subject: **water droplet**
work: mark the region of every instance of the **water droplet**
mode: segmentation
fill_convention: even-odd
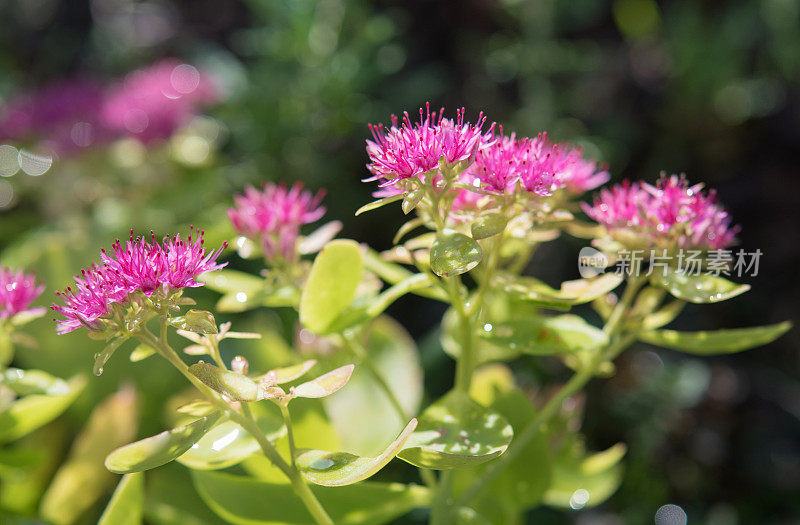
[[[103,367],[98,367],[94,369],[94,372],[95,376],[101,376],[103,373]]]
[[[247,294],[243,292],[238,292],[235,297],[237,301],[241,303],[245,303],[247,300]]]
[[[572,495],[569,502],[571,509],[578,510],[582,508],[587,504],[590,499],[590,494],[588,490],[584,489],[577,489]]]
[[[329,468],[333,466],[335,462],[329,458],[318,458],[312,462],[308,467],[315,470],[324,470]]]

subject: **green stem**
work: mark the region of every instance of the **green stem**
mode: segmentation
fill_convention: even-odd
[[[256,439],[265,456],[288,478],[314,520],[319,525],[333,525],[333,522],[307,485],[297,469],[287,464],[274,447],[267,439],[253,418],[246,403],[242,403],[242,409],[245,414],[236,411],[212,389],[206,385],[190,372],[188,367],[168,344],[165,336],[166,332],[166,323],[162,318],[161,329],[162,338],[158,338],[146,329],[138,333],[137,337],[141,342],[154,348],[184,375],[204,396],[221,410],[226,412],[232,420],[241,426]]]
[[[510,465],[532,440],[540,434],[545,426],[560,410],[564,401],[578,392],[593,378],[601,364],[615,357],[635,340],[635,333],[619,337],[615,337],[621,321],[627,313],[637,293],[644,281],[641,276],[629,277],[629,279],[622,297],[603,329],[610,339],[608,345],[594,353],[592,357],[545,405],[514,440],[506,453],[493,463],[489,469],[460,495],[454,508],[469,504],[506,468]]]
[[[289,445],[291,461],[292,466],[296,468],[295,464],[296,452],[296,448],[291,419],[288,407],[288,404],[281,402],[279,404],[280,408],[284,421],[287,431],[287,437]]]

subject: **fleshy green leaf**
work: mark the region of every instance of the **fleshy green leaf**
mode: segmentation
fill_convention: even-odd
[[[412,419],[396,439],[377,457],[363,457],[344,452],[329,452],[321,450],[304,450],[296,458],[296,463],[305,479],[317,485],[330,486],[340,486],[349,485],[366,479],[375,474],[393,459],[397,455],[418,424],[416,419]]]
[[[500,233],[505,229],[507,222],[505,215],[500,213],[492,213],[479,217],[476,221],[472,223],[471,228],[472,238],[478,240],[488,238],[496,235]]]
[[[115,473],[126,473],[143,471],[158,467],[176,459],[184,453],[198,441],[222,416],[222,412],[218,412],[204,417],[186,425],[162,432],[156,435],[124,446],[115,450],[105,458],[105,465],[108,470]]]
[[[210,311],[191,309],[183,315],[171,318],[168,322],[172,326],[189,332],[201,334],[218,334],[218,329],[213,315]]]
[[[507,448],[513,436],[513,430],[510,424],[499,414],[479,405],[463,394],[451,392],[425,410],[419,419],[419,426],[406,443],[398,457],[416,466],[440,470],[468,467],[482,463],[501,455]]]
[[[319,398],[328,396],[334,393],[341,388],[347,383],[351,376],[355,365],[351,364],[335,369],[314,379],[301,384],[294,388],[293,392],[295,397],[312,398]]]
[[[653,282],[664,288],[677,298],[694,303],[714,303],[735,297],[749,290],[751,286],[744,284],[737,284],[718,276],[701,274],[702,275],[687,275],[672,269],[668,269],[664,272],[655,272],[651,278]]]
[[[123,476],[118,485],[112,497],[99,520],[97,525],[138,525],[142,523],[144,495],[144,475],[137,472]]]
[[[680,313],[683,309],[686,303],[681,300],[673,300],[655,312],[646,316],[642,321],[642,328],[646,330],[653,330],[666,325],[673,321]]]
[[[309,235],[301,239],[298,245],[298,252],[302,254],[309,254],[318,252],[333,239],[341,230],[343,225],[341,221],[334,220],[322,225]]]
[[[194,471],[192,475],[196,489],[208,506],[224,520],[235,525],[310,525],[313,521],[290,485],[255,480],[250,478],[222,473],[202,472]],[[313,491],[336,525],[381,525],[401,516],[414,508],[425,506],[430,503],[430,492],[424,487],[394,483],[363,482],[355,486],[348,486],[331,489],[312,487]]]
[[[605,501],[616,491],[622,481],[622,467],[619,463],[626,451],[625,445],[617,444],[607,450],[587,456],[581,450],[569,451],[554,458],[554,466],[551,484],[544,497],[544,502],[549,505],[559,507],[576,509],[595,506]]]
[[[206,287],[225,294],[242,292],[248,295],[252,295],[264,289],[265,283],[262,278],[243,272],[225,269],[223,270],[202,274],[198,279],[204,281]]]
[[[281,384],[293,381],[305,375],[318,361],[311,359],[298,364],[274,369],[269,371],[259,379],[269,382],[271,384]]]
[[[70,385],[64,380],[53,376],[41,370],[24,370],[16,368],[10,368],[0,374],[0,385],[4,386],[8,388],[19,396],[36,395],[54,395],[58,396],[70,394]]]
[[[390,203],[395,202],[404,198],[404,194],[399,194],[373,201],[361,207],[355,212],[355,216],[359,216],[361,214],[381,207]]]
[[[126,341],[130,337],[121,335],[113,338],[100,353],[95,354],[95,359],[93,367],[93,374],[100,376],[103,372],[103,368],[108,361],[119,346]]]
[[[363,274],[363,263],[361,250],[356,242],[349,240],[335,240],[326,246],[316,257],[301,297],[299,311],[301,323],[315,333],[324,333],[333,322],[352,302]]]
[[[421,201],[425,194],[425,193],[421,188],[410,192],[406,194],[404,198],[401,206],[403,211],[406,215],[415,209]]]
[[[781,323],[765,326],[711,331],[683,332],[672,330],[660,330],[644,331],[639,333],[640,340],[654,345],[678,350],[697,355],[709,355],[733,353],[739,352],[767,344],[780,337],[792,327],[791,322],[786,321]]]
[[[0,443],[12,441],[22,437],[56,418],[70,406],[82,391],[86,384],[85,378],[79,376],[67,381],[69,393],[61,395],[33,394],[16,400],[4,411],[0,413]]]
[[[623,276],[610,273],[586,279],[581,279],[563,282],[559,291],[538,280],[530,277],[520,277],[506,275],[501,277],[501,281],[506,291],[521,299],[552,308],[561,309],[567,309],[571,306],[590,302],[610,292],[624,280]]]
[[[230,420],[224,420],[212,428],[181,456],[176,461],[192,469],[211,470],[226,468],[237,464],[260,450],[258,443],[249,433],[236,423]],[[269,440],[273,442],[286,434],[282,419],[270,412],[253,404],[252,409],[255,413],[257,424]]]
[[[189,366],[189,371],[210,388],[232,399],[239,401],[257,401],[258,385],[251,379],[241,374],[222,369],[210,363],[199,362]]]
[[[453,231],[449,231],[437,235],[432,245],[430,257],[430,264],[432,271],[441,277],[447,277],[462,274],[469,271],[480,263],[482,256],[482,250],[479,244],[473,239],[463,234]]]
[[[603,331],[589,324],[579,316],[568,314],[550,317],[533,317],[523,320],[513,320],[497,324],[487,323],[480,333],[482,337],[487,339],[499,346],[506,346],[513,350],[533,355],[546,355],[590,349],[596,349],[607,343],[607,337]]]
[[[156,350],[149,346],[148,345],[140,344],[132,351],[129,357],[131,362],[138,362],[143,360],[155,354]]]

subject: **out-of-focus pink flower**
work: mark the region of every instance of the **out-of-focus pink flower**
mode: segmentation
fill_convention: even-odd
[[[609,189],[602,189],[591,207],[584,203],[583,208],[588,215],[607,228],[612,236],[627,240],[632,238],[644,245],[673,246],[686,249],[724,249],[734,242],[738,227],[731,227],[729,213],[717,202],[714,191],[702,192],[703,184],[690,186],[685,177],[662,175],[655,186],[642,182],[631,183],[626,181]]]
[[[0,109],[0,141],[37,141],[46,148],[56,153],[61,154],[86,146],[107,138],[107,132],[100,124],[100,111],[103,104],[104,90],[100,83],[86,79],[71,79],[57,82],[40,90],[24,94],[11,99]]]
[[[302,183],[296,183],[290,188],[272,183],[266,183],[261,191],[251,186],[247,187],[244,194],[235,196],[235,207],[228,209],[228,216],[234,227],[241,235],[261,242],[266,260],[274,260],[279,256],[285,261],[294,261],[297,256],[296,242],[302,225],[317,221],[325,214],[325,208],[320,205],[325,192],[314,193],[303,189]]]
[[[150,241],[143,237],[135,238],[131,231],[131,238],[123,245],[118,239],[114,244],[111,251],[102,250],[101,262],[81,271],[81,275],[74,278],[76,285],[56,294],[64,301],[64,305],[54,304],[50,307],[66,318],[58,322],[58,334],[64,334],[82,326],[98,331],[101,327],[99,320],[109,315],[113,305],[126,303],[131,293],[140,292],[148,296],[161,289],[167,294],[182,288],[203,286],[196,279],[200,274],[220,269],[228,263],[217,264],[216,260],[224,247],[207,252],[204,247],[203,232],[192,228],[188,237],[184,240],[177,234],[159,243],[151,233]]]
[[[11,317],[21,312],[39,310],[41,309],[28,309],[30,303],[38,297],[44,291],[44,286],[35,284],[35,274],[26,274],[21,271],[14,271],[0,266],[0,319]]]
[[[444,118],[444,108],[438,112],[431,112],[428,103],[425,109],[420,108],[420,117],[418,123],[413,123],[408,113],[404,113],[402,121],[392,114],[392,125],[387,129],[382,124],[370,126],[374,141],[367,140],[367,153],[371,162],[367,167],[373,175],[369,180],[379,180],[390,184],[399,179],[415,177],[438,167],[440,159],[451,165],[466,161],[471,162],[480,148],[485,145],[486,134],[481,130],[486,120],[485,116],[481,113],[478,118],[477,123],[473,125],[464,121],[465,109],[457,110],[455,119]]]
[[[588,191],[595,189],[604,184],[610,179],[610,175],[607,170],[598,168],[597,161],[583,159],[581,150],[573,149],[568,151],[567,155],[569,159],[564,171],[561,175],[561,180],[568,191],[574,195],[580,195]]]
[[[172,59],[167,59],[153,65],[129,73],[123,81],[109,90],[102,108],[102,118],[105,126],[118,133],[131,135],[146,143],[153,140],[167,138],[179,127],[186,124],[197,112],[198,108],[210,105],[218,100],[218,91],[209,76],[190,65],[181,63]]]

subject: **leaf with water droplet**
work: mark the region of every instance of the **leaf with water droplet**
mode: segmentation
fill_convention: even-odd
[[[500,323],[494,323],[491,331],[481,331],[480,335],[494,344],[500,346],[508,346],[526,354],[535,355],[548,355],[585,350],[594,350],[600,348],[608,342],[606,334],[601,330],[591,325],[578,316],[569,314],[548,317],[542,316],[511,320]]]
[[[334,393],[345,385],[349,380],[355,365],[351,364],[340,367],[309,381],[295,387],[293,391],[295,397],[314,398],[318,398],[325,397]]]
[[[194,364],[189,367],[189,371],[210,388],[226,396],[231,399],[239,401],[257,401],[258,387],[254,381],[243,375],[228,371],[209,363],[200,362]]]
[[[430,265],[432,270],[441,277],[447,277],[466,273],[478,265],[482,257],[482,250],[479,244],[473,239],[463,234],[453,231],[446,231],[436,235],[431,248],[430,259]]]
[[[313,483],[325,486],[341,486],[353,484],[366,479],[375,474],[394,458],[411,435],[417,425],[417,419],[412,419],[406,426],[397,438],[377,457],[364,457],[344,452],[331,452],[320,450],[306,450],[300,451],[296,458],[296,464],[304,478]]]
[[[465,394],[453,391],[426,409],[420,417],[417,429],[407,441],[398,457],[418,467],[442,470],[470,467],[490,460],[504,453],[513,438],[513,429],[506,419],[498,413],[477,404]]]
[[[571,306],[590,302],[607,294],[619,285],[624,280],[624,276],[613,274],[604,274],[589,278],[567,281],[563,282],[558,290],[537,279],[530,277],[521,277],[508,274],[498,276],[505,290],[516,297],[545,307],[562,310],[568,310]]]
[[[655,271],[651,277],[651,282],[665,289],[676,298],[698,304],[709,303],[715,303],[735,297],[749,290],[750,286],[746,284],[737,284],[718,276],[702,274],[698,275],[689,275],[671,268],[667,268],[663,271]]]
[[[94,355],[95,361],[93,367],[93,372],[97,377],[103,374],[103,368],[118,347],[128,339],[128,336],[117,336],[112,339],[101,352]]]
[[[672,330],[657,330],[643,331],[639,333],[639,339],[644,342],[659,346],[678,350],[695,355],[713,355],[735,353],[767,344],[778,338],[788,331],[792,325],[789,321],[766,326],[708,331],[684,332]]]
[[[559,507],[576,509],[596,506],[608,499],[620,485],[622,478],[622,466],[620,462],[626,451],[625,445],[620,443],[604,451],[588,455],[581,445],[574,445],[554,457],[552,480],[543,501],[548,505]]]
[[[199,334],[218,334],[218,329],[213,315],[210,311],[191,309],[183,315],[168,319],[168,323],[172,326],[182,330]]]
[[[215,413],[198,419],[186,425],[162,432],[154,436],[126,445],[115,450],[108,455],[105,460],[105,466],[110,472],[121,473],[138,472],[158,467],[176,459],[197,443],[200,439],[222,416],[221,412]]]
[[[500,213],[491,213],[479,217],[471,226],[471,231],[473,239],[479,240],[488,238],[499,234],[504,231],[508,221],[505,215]]]

